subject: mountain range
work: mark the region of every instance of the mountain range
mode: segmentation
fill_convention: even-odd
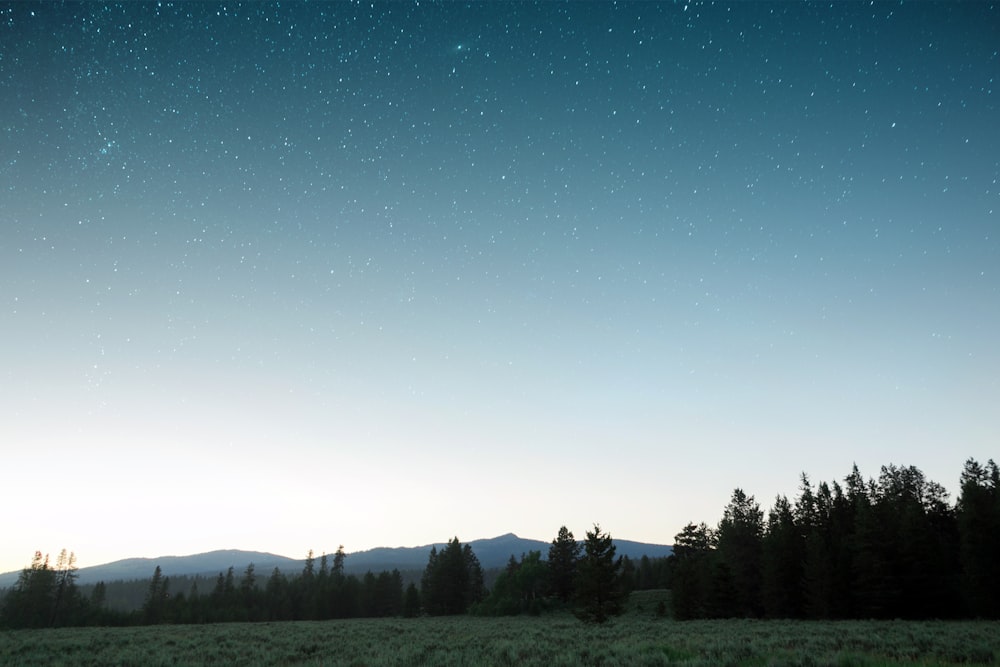
[[[287,574],[297,574],[304,566],[305,559],[295,559],[269,553],[237,550],[221,550],[185,556],[167,556],[152,558],[132,558],[79,569],[77,582],[81,584],[150,578],[158,565],[165,576],[197,575],[214,576],[232,566],[238,576],[252,562],[257,576],[268,576],[275,567]],[[344,569],[346,573],[363,574],[368,571],[377,572],[396,569],[401,571],[422,570],[426,565],[430,551],[435,546],[439,551],[446,543],[437,543],[413,547],[381,547],[346,554]],[[531,551],[540,551],[546,557],[550,542],[523,538],[511,533],[500,536],[468,542],[484,569],[504,567],[512,555],[516,558]],[[668,557],[672,552],[671,546],[623,540],[614,540],[618,555],[637,560],[644,555],[650,558]],[[12,587],[16,582],[20,571],[0,574],[0,589]]]

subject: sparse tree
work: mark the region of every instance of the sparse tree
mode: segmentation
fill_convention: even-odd
[[[333,564],[333,577],[342,577],[344,573],[344,565],[346,557],[343,545],[339,545],[337,550],[334,555]]]
[[[55,573],[54,597],[50,625],[56,627],[75,624],[81,615],[83,602],[76,588],[77,571],[75,554],[63,549],[58,557]]]
[[[36,550],[30,566],[22,570],[15,585],[6,597],[0,617],[5,625],[12,628],[38,628],[45,627],[50,624],[53,595],[56,584],[56,574],[49,564],[49,558]]]

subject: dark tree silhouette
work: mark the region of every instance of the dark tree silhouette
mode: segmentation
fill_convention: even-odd
[[[463,546],[456,536],[439,552],[433,547],[422,578],[421,598],[425,612],[431,615],[450,615],[466,613],[472,605],[482,599],[485,593],[482,570],[478,560],[469,545]]]
[[[760,581],[761,577],[763,527],[763,513],[753,496],[747,496],[742,489],[736,488],[725,510],[717,531],[718,549],[722,564],[730,574],[735,595],[733,602],[736,615],[754,617],[761,615]]]
[[[557,536],[550,545],[548,556],[549,578],[552,594],[564,602],[568,602],[573,599],[575,590],[577,566],[583,547],[575,539],[572,532],[563,525],[559,530]]]
[[[622,587],[620,572],[622,565],[621,557],[615,558],[616,550],[610,533],[602,533],[599,526],[595,525],[592,531],[588,531],[584,543],[584,553],[578,564],[575,599],[576,603],[575,615],[582,620],[590,622],[603,623],[610,617],[619,614],[626,595]]]
[[[984,467],[972,458],[965,463],[961,476],[961,494],[958,500],[957,519],[960,539],[961,587],[966,609],[973,617],[1000,618],[1000,470],[992,458]]]
[[[767,527],[763,540],[761,596],[765,615],[774,618],[800,618],[803,613],[802,594],[802,564],[805,558],[805,543],[803,535],[796,524],[791,504],[785,496],[778,496],[768,516]]]
[[[714,535],[705,523],[697,524],[689,523],[674,538],[673,552],[669,559],[673,562],[672,591],[672,602],[675,619],[684,620],[707,617],[709,613],[708,607],[714,544]]]
[[[153,576],[150,582],[145,602],[142,611],[143,622],[149,624],[155,624],[164,621],[166,616],[166,605],[168,596],[169,584],[169,579],[163,576],[160,566],[156,566]]]

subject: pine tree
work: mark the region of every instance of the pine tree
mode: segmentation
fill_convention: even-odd
[[[415,583],[411,582],[407,588],[405,594],[403,608],[403,616],[407,618],[412,618],[420,615],[421,606],[420,593]]]
[[[261,620],[262,613],[260,607],[260,597],[256,582],[255,566],[251,561],[244,571],[240,581],[236,605],[241,611],[234,620],[255,621]]]
[[[814,494],[808,477],[803,473],[800,495],[795,507],[795,518],[802,531],[805,544],[805,555],[803,565],[803,597],[804,613],[808,618],[819,619],[834,617],[836,591],[835,580],[834,545],[831,541],[832,519],[831,521],[832,499],[828,485],[821,483]]]
[[[466,613],[472,605],[482,599],[484,594],[483,575],[478,559],[469,545],[463,546],[456,536],[439,552],[433,546],[422,579],[421,599],[425,610],[429,615],[452,615]]]
[[[337,550],[334,555],[333,564],[333,575],[335,578],[339,577],[343,577],[344,571],[344,565],[346,557],[343,545],[339,545]]]
[[[961,493],[958,501],[957,516],[960,539],[961,587],[967,612],[975,617],[990,618],[1000,618],[1000,470],[992,459],[984,466],[970,458],[965,464],[961,477]]]
[[[13,628],[41,628],[50,625],[52,606],[56,584],[56,572],[50,567],[48,556],[36,551],[29,567],[22,570],[15,585],[3,600],[3,607],[0,616],[3,625]]]
[[[766,615],[773,618],[800,618],[803,611],[801,593],[802,575],[802,565],[805,555],[805,546],[800,527],[796,525],[791,505],[786,497],[780,495],[769,513],[766,533],[763,540],[762,557],[762,579],[761,592],[764,610]]]
[[[75,554],[63,549],[58,557],[55,572],[55,582],[50,626],[57,627],[78,624],[81,620],[83,602],[76,587],[77,570]]]
[[[672,602],[674,617],[680,620],[687,620],[708,617],[710,608],[711,584],[713,553],[715,541],[714,535],[705,523],[697,524],[689,523],[674,538],[674,548],[669,560],[673,563],[672,584]]]
[[[575,615],[583,621],[602,623],[621,612],[623,600],[626,596],[622,587],[621,574],[622,558],[615,558],[616,549],[610,533],[602,533],[599,526],[595,524],[593,531],[588,531],[584,543],[584,552],[577,571]]]
[[[266,615],[268,619],[273,621],[292,620],[294,616],[293,603],[289,583],[284,574],[280,572],[279,568],[275,567],[266,585],[264,595],[265,599]]]
[[[531,551],[518,561],[512,554],[504,571],[500,572],[489,595],[481,606],[476,609],[476,613],[495,616],[514,615],[525,612],[536,614],[541,613],[543,597],[548,593],[548,567],[541,559],[541,551]]]
[[[737,615],[749,617],[761,616],[761,603],[760,592],[763,530],[763,513],[753,496],[748,496],[738,487],[733,493],[730,503],[726,507],[718,529],[718,552],[731,575],[735,594],[735,611]]]
[[[431,615],[438,615],[440,606],[438,602],[441,576],[440,557],[436,546],[432,545],[431,551],[428,556],[428,562],[422,574],[420,594],[422,604],[425,612]]]
[[[573,599],[575,591],[577,565],[580,558],[583,546],[575,540],[573,533],[568,530],[565,525],[559,529],[557,536],[551,544],[548,554],[549,579],[552,592],[556,597],[564,602],[568,602]]]
[[[106,585],[104,581],[99,581],[92,590],[90,600],[91,606],[96,610],[101,610],[104,606],[106,602],[106,598],[107,594],[106,589]]]
[[[166,607],[169,585],[169,579],[163,576],[160,566],[156,566],[154,573],[149,586],[142,612],[142,616],[144,624],[157,624],[165,620]]]

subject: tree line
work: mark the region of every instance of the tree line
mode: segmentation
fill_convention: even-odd
[[[954,505],[949,504],[947,491],[914,467],[883,466],[877,479],[863,479],[856,465],[843,481],[815,485],[803,473],[796,499],[778,496],[766,517],[756,499],[736,488],[716,527],[691,522],[675,537],[673,555],[665,559],[642,558],[636,563],[616,555],[612,537],[595,525],[581,542],[563,525],[544,556],[540,550],[513,556],[487,588],[487,576],[471,547],[454,538],[439,550],[433,547],[421,576],[407,585],[398,570],[347,576],[343,546],[331,557],[309,555],[300,574],[286,575],[277,569],[260,578],[251,563],[242,573],[220,572],[210,590],[200,591],[196,578],[186,591],[176,590],[157,567],[152,576],[141,609],[130,612],[113,610],[107,605],[108,587],[101,581],[85,596],[76,582],[75,557],[64,550],[53,566],[39,551],[0,604],[0,626],[9,628],[172,623],[242,622],[456,614],[507,615],[568,609],[585,621],[603,622],[619,612],[632,589],[670,588],[675,619],[746,617],[833,619],[866,618],[1000,618],[1000,471],[993,459],[982,465],[970,458],[962,468],[960,493]]]
[[[109,609],[106,603],[107,587],[102,581],[85,597],[76,583],[75,557],[63,551],[55,567],[37,551],[30,567],[24,569],[0,608],[0,626],[12,628],[178,623],[247,622],[425,615],[538,613],[544,608],[572,608],[582,620],[601,622],[620,611],[627,589],[611,537],[595,526],[582,544],[563,526],[549,549],[549,561],[542,561],[538,551],[512,560],[489,591],[484,584],[484,572],[472,548],[455,537],[439,550],[433,547],[419,582],[405,586],[399,570],[366,573],[363,577],[344,574],[345,554],[341,546],[330,559],[325,553],[317,560],[310,551],[301,573],[289,577],[276,568],[262,582],[251,563],[240,575],[231,567],[218,575],[212,591],[199,591],[196,579],[187,592],[174,590],[158,565],[153,572],[141,609],[128,613]]]
[[[868,618],[1000,618],[1000,472],[992,459],[985,466],[970,458],[962,470],[960,494],[954,506],[949,504],[946,490],[914,467],[883,466],[877,479],[864,480],[856,465],[841,486],[839,482],[814,484],[803,473],[797,498],[777,497],[766,518],[757,501],[740,489],[735,489],[716,528],[690,523],[675,537],[669,575],[674,615],[678,619],[744,617],[835,619]]]

